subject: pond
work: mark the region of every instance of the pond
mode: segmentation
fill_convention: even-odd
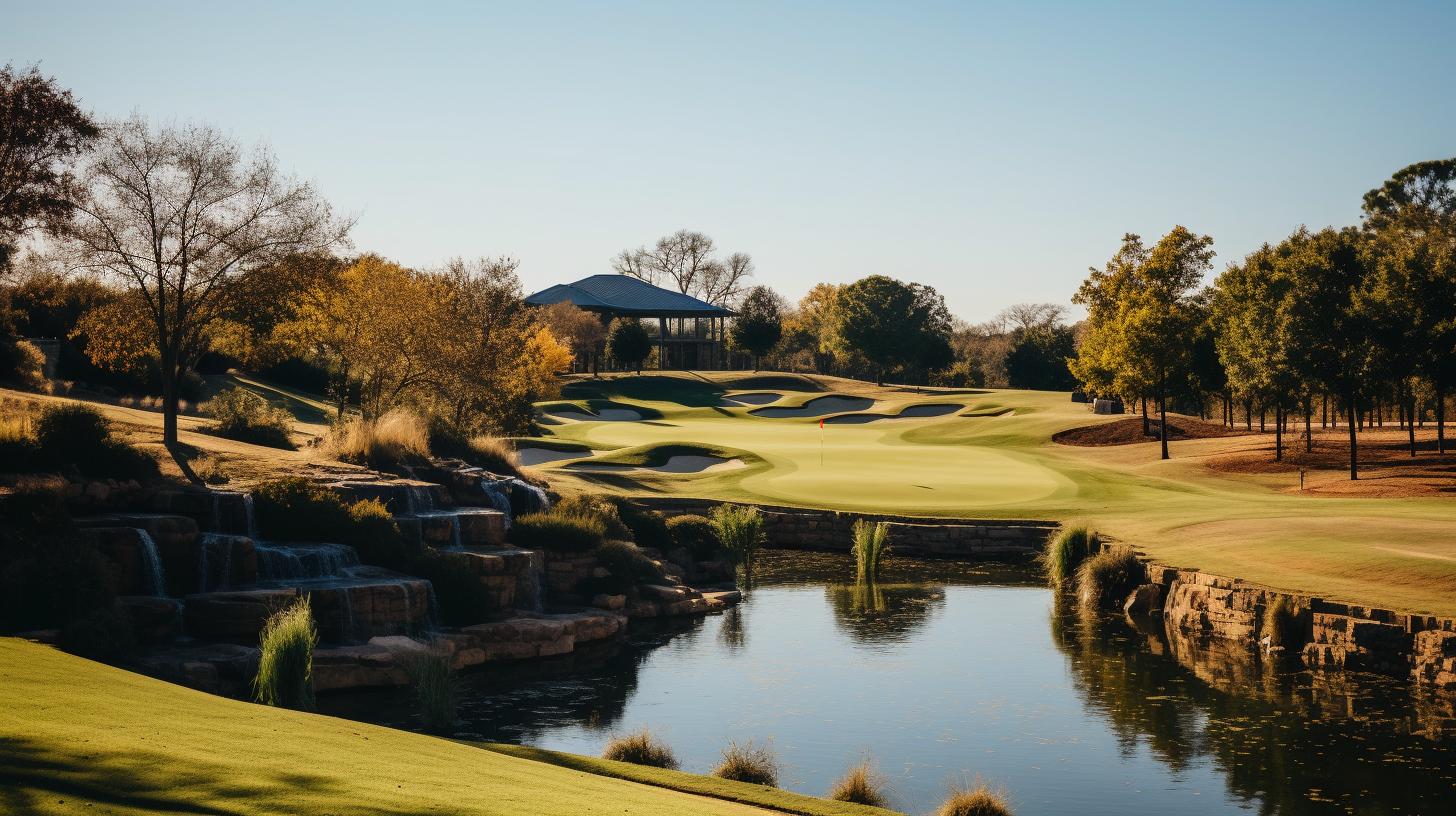
[[[870,756],[889,783],[895,807],[913,814],[932,811],[950,785],[982,779],[1005,791],[1018,814],[1211,814],[1243,811],[1276,814],[1431,814],[1456,812],[1456,716],[1450,699],[1422,697],[1400,683],[1367,676],[1316,673],[1272,665],[1240,650],[1216,649],[1164,635],[1157,623],[1077,614],[1063,605],[1028,568],[896,559],[876,593],[843,583],[854,571],[847,555],[770,552],[741,608],[673,629],[634,622],[630,640],[613,647],[531,666],[496,667],[464,676],[460,736],[596,755],[612,735],[649,726],[673,747],[685,771],[707,772],[728,740],[770,740],[784,767],[780,784],[793,790],[821,796],[849,765]],[[371,692],[326,696],[320,706],[328,713],[408,728],[415,726],[406,693]]]

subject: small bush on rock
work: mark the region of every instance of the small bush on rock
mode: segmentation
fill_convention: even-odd
[[[552,513],[563,516],[575,516],[599,520],[602,523],[607,539],[633,541],[633,533],[623,521],[615,504],[603,496],[586,494],[565,497],[552,508]]]
[[[1301,638],[1300,633],[1301,623],[1295,609],[1284,596],[1279,596],[1265,606],[1261,630],[1262,636],[1267,639],[1267,648],[1289,649],[1300,645]]]
[[[731,780],[769,786],[776,786],[780,765],[770,745],[756,745],[752,740],[742,745],[732,741],[724,750],[720,764],[712,771],[712,775]]]
[[[1141,564],[1131,550],[1105,548],[1096,555],[1082,563],[1077,572],[1078,596],[1082,606],[1089,608],[1118,608],[1127,596],[1145,580],[1145,572]]]
[[[586,552],[600,546],[606,539],[606,527],[599,518],[573,515],[561,515],[553,512],[522,515],[514,520],[508,534],[510,542],[521,548],[546,550],[558,552]]]
[[[863,761],[849,769],[844,776],[835,782],[828,795],[828,799],[876,807],[885,807],[888,803],[888,798],[885,793],[886,782],[869,761]]]
[[[349,525],[333,542],[348,544],[355,548],[362,562],[405,572],[412,559],[420,554],[420,548],[407,541],[393,517],[379,499],[368,499],[355,502],[347,506]]]
[[[462,457],[471,463],[493,473],[508,475],[519,475],[519,464],[515,448],[507,441],[499,438],[481,435],[468,439],[466,455]]]
[[[664,515],[657,511],[646,508],[624,497],[608,497],[614,503],[623,522],[631,531],[633,541],[640,546],[665,551],[673,548],[673,541]]]
[[[1078,525],[1062,528],[1048,540],[1045,550],[1040,558],[1043,567],[1049,581],[1054,587],[1060,588],[1072,581],[1079,565],[1090,555],[1096,544],[1096,533],[1087,526]]]
[[[711,519],[721,543],[735,563],[751,571],[757,551],[765,540],[762,512],[756,507],[732,505],[724,503],[715,508]]]
[[[670,747],[659,739],[646,727],[636,733],[612,738],[604,749],[602,756],[605,759],[659,768],[676,769],[680,766]]]
[[[600,588],[612,594],[620,594],[640,584],[654,584],[664,582],[664,576],[660,567],[636,546],[625,541],[607,541],[593,551],[595,558],[611,575]]]
[[[139,479],[156,476],[159,472],[155,460],[124,442],[111,437],[107,421],[98,410],[82,403],[64,403],[45,409],[36,421],[34,430],[39,457],[46,465],[54,467],[74,467],[84,475],[99,478]]]
[[[292,416],[287,410],[273,405],[266,398],[245,389],[234,387],[220,393],[204,405],[204,410],[216,421],[211,431],[218,436],[270,447],[292,450],[296,447],[291,440]]]
[[[949,796],[936,812],[936,816],[1012,816],[1012,812],[1003,794],[991,790],[983,784],[972,788],[954,788]]]
[[[348,508],[341,498],[318,483],[299,477],[286,477],[261,484],[253,493],[255,517],[260,535],[266,539],[281,541],[339,542],[340,533],[348,527],[351,520]]]
[[[672,549],[686,549],[695,560],[702,561],[712,560],[722,553],[723,549],[715,526],[707,517],[689,514],[674,517],[666,521],[668,533],[672,536]]]
[[[301,710],[311,710],[314,705],[312,666],[313,651],[319,639],[307,595],[269,617],[260,635],[260,663],[254,682],[255,700],[266,705]]]

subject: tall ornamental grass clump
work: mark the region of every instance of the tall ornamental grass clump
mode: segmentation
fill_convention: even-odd
[[[1074,525],[1061,527],[1047,542],[1046,548],[1040,557],[1046,576],[1053,587],[1060,588],[1068,585],[1073,581],[1077,569],[1084,560],[1090,556],[1097,543],[1097,533],[1086,525]]]
[[[843,777],[836,781],[828,794],[828,798],[832,800],[877,807],[887,807],[888,797],[885,790],[887,786],[883,777],[867,759],[850,768]]]
[[[873,582],[878,580],[882,564],[889,553],[889,525],[886,521],[870,522],[860,518],[855,523],[853,529],[853,551],[856,562],[858,582]]]
[[[457,721],[458,693],[452,655],[446,650],[434,648],[416,655],[406,662],[405,669],[409,677],[420,720],[427,730],[436,733],[445,733],[453,729]]]
[[[605,759],[665,769],[677,769],[679,765],[674,753],[669,746],[654,735],[649,728],[645,727],[638,732],[612,738],[604,749],[602,756]]]
[[[364,465],[380,470],[395,470],[404,464],[426,460],[430,455],[430,438],[428,425],[417,413],[404,409],[395,409],[372,421],[355,416],[341,421],[331,429],[325,443],[325,449],[341,460]]]
[[[720,763],[712,772],[713,776],[736,781],[773,787],[777,785],[780,765],[770,745],[757,745],[751,740],[741,745],[733,741],[724,749]]]
[[[972,788],[955,788],[936,812],[936,816],[1012,816],[1012,812],[1003,793],[993,791],[983,784],[979,784]]]
[[[319,640],[308,597],[304,596],[269,617],[260,636],[261,655],[258,671],[254,681],[255,701],[271,706],[301,710],[312,710],[314,703],[312,668],[313,651]]]
[[[296,447],[291,441],[292,415],[285,409],[275,406],[262,396],[242,388],[234,387],[221,392],[202,407],[215,420],[212,433],[223,437],[270,447],[292,450]]]
[[[758,507],[721,504],[714,510],[711,519],[721,545],[735,563],[751,572],[757,551],[765,541],[763,516]]]
[[[1261,629],[1269,649],[1287,649],[1298,646],[1300,641],[1300,620],[1295,609],[1284,596],[1279,596],[1265,606]]]
[[[1123,548],[1116,549],[1105,548],[1096,555],[1083,562],[1077,571],[1078,600],[1086,608],[1117,608],[1127,596],[1143,582],[1145,575],[1142,565],[1131,550]]]

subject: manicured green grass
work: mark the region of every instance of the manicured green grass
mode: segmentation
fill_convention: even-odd
[[[1271,444],[1258,436],[1175,441],[1170,461],[1159,461],[1154,443],[1104,448],[1070,447],[1051,442],[1054,432],[1118,418],[1094,416],[1064,393],[886,388],[826,377],[795,392],[786,387],[806,378],[795,376],[772,386],[773,376],[696,373],[577,381],[566,389],[571,395],[610,397],[621,406],[646,408],[659,415],[649,422],[564,422],[548,427],[549,439],[617,449],[634,460],[650,461],[654,447],[707,445],[740,452],[749,467],[696,474],[592,472],[552,463],[541,470],[559,488],[702,498],[845,510],[963,518],[1023,518],[1086,523],[1158,560],[1337,600],[1437,614],[1456,614],[1456,504],[1445,498],[1316,498],[1292,492],[1298,476],[1224,474],[1207,468],[1205,458],[1215,452]],[[910,405],[956,403],[966,407],[954,415],[819,426],[818,417],[767,418],[721,404],[723,394],[763,391],[785,394],[774,406],[793,405],[830,393],[873,397],[877,404],[862,413],[897,414]]]
[[[567,755],[504,747],[493,750],[413,733],[217,697],[67,655],[49,647],[14,639],[0,639],[0,812],[34,814],[108,813],[113,814],[204,813],[249,814],[312,813],[358,816],[389,814],[491,814],[495,816],[574,814],[673,816],[686,813],[737,816],[775,812],[843,816],[886,812],[703,777]]]

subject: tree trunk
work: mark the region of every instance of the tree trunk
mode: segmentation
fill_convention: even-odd
[[[1161,459],[1165,460],[1169,459],[1168,442],[1168,431],[1166,407],[1165,383],[1160,383],[1158,397],[1160,425]]]
[[[160,375],[162,380],[164,427],[164,446],[171,448],[178,443],[178,367],[172,354],[163,354]]]
[[[1261,405],[1260,414],[1260,433],[1262,434],[1266,432],[1266,423],[1267,405]]]
[[[1346,398],[1347,404],[1349,443],[1349,462],[1350,480],[1358,480],[1357,447],[1357,424],[1358,408],[1354,392],[1349,392]]]
[[[1150,424],[1146,396],[1141,396],[1142,424],[1143,428],[1142,432],[1144,437],[1150,436]]]
[[[1413,390],[1408,390],[1406,403],[1404,407],[1406,415],[1406,425],[1408,433],[1409,454],[1412,459],[1417,456],[1415,432],[1415,423],[1414,419],[1415,407],[1415,399]]]
[[[1276,431],[1276,447],[1275,462],[1282,461],[1283,425],[1284,409],[1282,403],[1276,404],[1276,415],[1275,419]]]
[[[1444,383],[1442,379],[1436,377],[1435,382],[1437,437],[1437,449],[1438,455],[1444,455],[1445,451],[1444,422],[1445,416],[1445,402]]]
[[[1252,432],[1252,404],[1250,400],[1245,400],[1244,405],[1245,409],[1246,431]]]
[[[1306,453],[1312,452],[1312,424],[1313,402],[1312,396],[1306,395],[1304,402],[1304,421],[1305,429]]]

